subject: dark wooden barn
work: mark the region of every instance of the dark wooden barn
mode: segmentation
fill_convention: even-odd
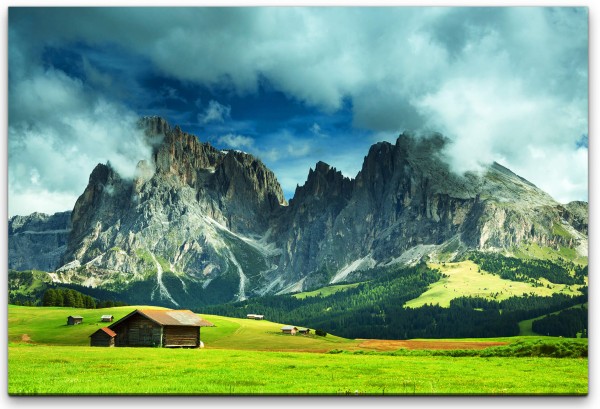
[[[79,316],[68,316],[67,321],[67,325],[77,325],[82,323],[83,319],[83,317]]]
[[[107,327],[116,333],[115,343],[116,347],[134,346],[189,347],[196,348],[200,346],[200,327],[213,326],[210,322],[203,320],[191,311],[187,310],[136,310]]]
[[[117,334],[108,327],[105,327],[98,330],[91,335],[90,336],[90,346],[107,347],[115,347],[115,338]]]

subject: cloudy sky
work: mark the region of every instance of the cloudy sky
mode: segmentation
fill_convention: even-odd
[[[476,170],[496,160],[550,193],[557,201],[588,200],[588,16],[586,8],[388,8],[80,8],[10,8],[8,28],[8,214],[50,213],[71,209],[97,163],[110,161],[123,176],[129,177],[138,160],[150,154],[135,128],[137,117],[156,114],[218,147],[240,149],[257,155],[275,172],[288,199],[318,160],[322,160],[354,178],[370,145],[381,140],[394,141],[403,130],[440,131],[453,141],[447,153],[454,171]]]

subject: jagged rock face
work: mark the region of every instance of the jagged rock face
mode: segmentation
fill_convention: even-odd
[[[235,289],[225,299],[244,299],[252,286],[262,284],[260,273],[270,269],[273,255],[260,244],[254,243],[252,237],[263,237],[267,230],[268,216],[278,207],[286,204],[282,191],[273,173],[256,158],[240,152],[221,152],[176,128],[172,130],[161,118],[149,118],[143,123],[149,139],[154,145],[153,163],[139,162],[134,180],[124,180],[108,165],[98,165],[92,173],[87,187],[76,203],[72,216],[73,228],[60,273],[64,276],[76,270],[80,277],[69,276],[70,280],[83,280],[90,285],[118,285],[152,279],[156,283],[147,297],[151,300],[162,299],[178,305],[164,280],[180,280],[184,293],[190,283],[209,292],[212,281],[222,286],[224,278],[235,283]]]
[[[297,191],[283,219],[290,219],[284,230],[282,265],[293,282],[286,290],[295,290],[329,282],[338,282],[354,271],[400,261],[403,255],[419,248],[442,251],[448,242],[459,249],[507,250],[525,243],[534,243],[544,246],[574,246],[574,241],[587,241],[586,234],[556,235],[556,226],[571,223],[563,216],[568,215],[587,227],[582,209],[576,217],[576,211],[561,211],[561,207],[548,195],[530,183],[498,164],[493,164],[483,175],[471,174],[460,176],[453,173],[442,159],[446,139],[439,134],[424,139],[401,134],[395,145],[383,141],[372,146],[357,177],[342,188],[339,180],[331,186],[323,182],[323,165],[317,165],[317,171],[310,171],[307,183]],[[333,192],[346,192],[338,196]]]
[[[281,206],[287,204],[280,186],[274,174],[269,170],[257,159],[250,155],[230,150],[216,168],[214,175],[210,180],[210,186],[224,206],[222,211],[228,227],[234,231],[246,234],[264,233],[267,228],[270,215]]]
[[[572,226],[578,231],[587,236],[588,234],[588,228],[589,212],[588,203],[580,201],[574,201],[565,205],[564,208],[559,208],[561,215],[566,221],[566,222]]]
[[[302,278],[292,272],[315,272],[320,270],[323,264],[324,255],[331,247],[330,233],[340,213],[347,205],[352,196],[353,188],[353,181],[343,176],[339,171],[322,162],[318,162],[314,171],[310,169],[307,181],[303,186],[297,188],[289,206],[283,209],[273,223],[275,235],[279,240],[280,246],[284,249],[279,264],[287,277]]]
[[[36,269],[44,271],[52,271],[60,266],[61,257],[65,251],[71,227],[70,219],[71,211],[49,215],[38,213],[34,213],[28,216],[15,216],[9,219],[8,224],[8,264],[10,269],[23,270]]]
[[[382,142],[371,147],[356,178],[351,180],[321,161],[310,171],[306,183],[298,187],[288,207],[274,174],[252,155],[234,151],[220,151],[154,116],[141,122],[153,151],[152,159],[139,162],[133,181],[123,179],[108,165],[98,165],[90,176],[89,183],[72,212],[72,228],[56,280],[117,289],[138,285],[137,302],[160,302],[175,306],[227,301],[271,293],[296,291],[360,277],[361,271],[394,263],[412,263],[424,257],[457,257],[464,251],[475,249],[509,252],[525,244],[534,243],[543,246],[576,248],[581,255],[587,256],[587,204],[577,201],[562,207],[540,189],[498,164],[494,164],[480,174],[455,175],[443,159],[447,139],[438,134],[419,138],[403,133],[394,144]]]

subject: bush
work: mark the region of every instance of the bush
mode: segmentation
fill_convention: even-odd
[[[327,336],[327,332],[324,331],[320,329],[317,329],[316,328],[315,333],[317,336],[321,336],[323,337]]]

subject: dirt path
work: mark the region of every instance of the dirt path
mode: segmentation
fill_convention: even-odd
[[[384,351],[397,350],[401,348],[414,349],[450,350],[455,349],[483,349],[488,347],[506,345],[509,343],[503,342],[469,341],[415,340],[365,340],[358,345],[360,348],[371,349],[379,351]]]

